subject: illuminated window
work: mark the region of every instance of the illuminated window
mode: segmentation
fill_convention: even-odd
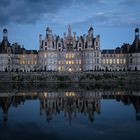
[[[72,54],[72,58],[74,58],[74,54]]]
[[[115,64],[115,59],[113,59],[113,64]]]
[[[106,59],[106,64],[108,64],[108,59]]]
[[[69,54],[69,58],[71,58],[71,54]]]
[[[44,55],[45,59],[47,56],[46,52]]]
[[[61,67],[59,65],[58,70],[61,71]]]
[[[59,61],[58,63],[60,66],[61,62],[61,61]]]
[[[79,64],[81,64],[81,60],[79,60]]]
[[[102,63],[105,64],[105,59],[104,60],[103,58]]]
[[[70,65],[72,63],[70,59],[69,62]]]
[[[117,64],[119,64],[119,59],[117,59]]]
[[[72,60],[72,64],[74,64],[74,60]]]
[[[112,64],[112,59],[110,59],[109,62],[109,64]]]
[[[68,64],[68,60],[66,60],[66,64]]]
[[[76,60],[76,64],[78,64],[78,60]]]
[[[123,59],[123,64],[126,64],[126,59]]]
[[[120,64],[122,64],[122,59],[120,59]]]
[[[67,53],[66,56],[67,59],[69,57]]]

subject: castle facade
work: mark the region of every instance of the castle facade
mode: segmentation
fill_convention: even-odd
[[[49,28],[46,29],[46,34],[44,38],[40,33],[39,38],[39,50],[28,50],[23,47],[17,43],[10,44],[8,40],[8,33],[7,29],[3,29],[3,39],[0,45],[0,71],[19,71],[24,72],[43,71],[47,71],[52,72],[50,71],[61,72],[77,72],[98,71],[119,71],[126,70],[124,71],[131,70],[140,70],[140,49],[139,30],[137,27],[135,30],[135,36],[134,40],[132,44],[128,44],[124,43],[122,46],[115,49],[109,50],[101,50],[100,43],[100,35],[95,36],[94,31],[92,27],[89,28],[88,33],[81,36],[76,36],[76,32],[72,33],[71,25],[70,27],[69,25],[67,35],[65,32],[63,37],[53,35],[52,30]]]

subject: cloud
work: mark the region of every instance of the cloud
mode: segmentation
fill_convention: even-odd
[[[77,27],[81,26],[81,28],[84,26],[89,26],[93,25],[97,27],[97,26],[100,27],[138,27],[140,25],[140,21],[138,16],[137,15],[136,17],[137,13],[133,13],[129,14],[126,12],[120,12],[116,11],[114,12],[111,11],[107,12],[98,12],[94,14],[90,17],[86,19],[83,21],[74,23],[73,27],[74,26],[78,26]]]
[[[124,0],[122,3],[122,0],[115,1],[103,0],[59,0],[17,0],[0,0],[0,25],[3,26],[11,24],[36,24],[34,23],[45,21],[47,24],[55,26],[56,25],[60,25],[64,26],[67,24],[82,24],[84,23],[89,25],[94,24],[100,26],[120,26],[125,24],[129,26],[131,25],[135,25],[139,24],[139,18],[138,20],[139,14],[139,8],[136,6],[140,3],[139,0]],[[132,8],[128,10],[127,11],[126,6]],[[134,4],[136,5],[134,8]],[[109,12],[112,11],[114,12]]]
[[[14,0],[9,0],[3,1],[5,0],[0,0],[1,5],[0,6],[0,19],[1,19],[0,23],[1,25],[5,24],[14,23],[33,23],[37,21],[42,18],[43,18],[44,14],[51,13],[56,13],[63,7],[68,6],[68,2],[64,1],[66,0],[61,0],[61,2],[60,2],[56,0],[18,0],[20,1]],[[71,4],[72,1],[71,0],[69,4]],[[5,8],[6,5],[6,10]]]
[[[0,21],[0,25],[3,25],[13,23],[18,23],[22,24],[29,23],[34,23],[38,21],[43,18],[44,18],[44,15],[51,14],[58,14],[61,9],[66,8],[70,8],[72,4],[78,4],[82,3],[86,4],[93,3],[99,3],[103,0],[82,0],[84,1],[78,0],[70,0],[68,1],[64,0],[58,1],[60,0],[17,0],[0,0]]]
[[[132,6],[140,4],[140,1],[138,0],[125,0],[119,4],[127,6],[133,7]]]

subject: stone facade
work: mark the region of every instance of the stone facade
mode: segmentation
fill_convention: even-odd
[[[124,43],[122,46],[115,49],[109,50],[100,50],[100,36],[98,35],[94,37],[94,31],[92,27],[89,28],[87,35],[78,36],[77,37],[75,31],[72,35],[71,25],[68,28],[68,34],[64,33],[64,37],[53,35],[52,30],[49,28],[46,29],[46,34],[43,39],[41,33],[39,36],[39,50],[27,50],[21,46],[16,43],[10,44],[8,40],[8,33],[7,29],[3,29],[3,39],[0,45],[0,71],[21,71],[25,72],[38,71],[47,71],[68,72],[75,72],[98,71],[102,71],[100,70],[109,71],[136,70],[140,70],[140,49],[139,30],[137,27],[135,30],[135,38],[132,45]]]

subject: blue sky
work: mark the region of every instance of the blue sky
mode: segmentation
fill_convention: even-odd
[[[52,29],[53,33],[62,36],[65,31],[67,34],[67,26],[70,24],[72,27],[72,32],[77,32],[77,35],[81,35],[86,34],[91,25],[94,29],[94,35],[100,34],[101,38],[101,48],[103,49],[110,48],[114,48],[120,46],[125,42],[128,43],[132,43],[134,36],[134,30],[136,27],[140,28],[140,14],[139,10],[140,0],[116,0],[118,1],[110,0],[17,0],[0,0],[0,39],[2,39],[2,32],[3,28],[8,28],[9,40],[11,42],[17,42],[22,45],[23,45],[28,49],[38,49],[38,37],[40,33],[45,36],[46,27],[50,27]]]

